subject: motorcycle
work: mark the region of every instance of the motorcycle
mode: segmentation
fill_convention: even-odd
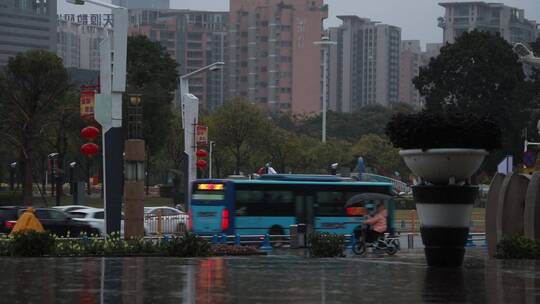
[[[372,252],[377,251],[381,251],[391,256],[396,254],[397,252],[401,250],[399,238],[392,236],[386,236],[379,238],[373,242],[365,242],[363,238],[362,238],[354,245],[352,249],[355,254],[360,255],[365,255],[370,248]]]

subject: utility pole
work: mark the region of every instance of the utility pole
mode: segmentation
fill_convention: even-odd
[[[107,37],[100,44],[100,94],[96,94],[95,118],[102,126],[103,174],[103,182],[106,233],[121,232],[121,218],[123,187],[123,142],[122,119],[122,98],[126,85],[127,46],[128,26],[128,9],[114,4],[120,4],[122,0],[112,0],[113,4],[108,3],[97,0],[67,0],[67,2],[78,5],[82,5],[86,2],[110,9],[113,15],[113,38]]]

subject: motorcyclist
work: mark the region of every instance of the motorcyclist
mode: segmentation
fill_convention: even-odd
[[[371,243],[379,239],[386,232],[387,228],[387,212],[384,203],[379,203],[376,208],[376,212],[374,216],[370,216],[368,215],[366,220],[364,220],[364,225],[371,225],[366,230],[366,235],[365,242]]]

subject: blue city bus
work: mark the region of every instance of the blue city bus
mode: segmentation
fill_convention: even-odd
[[[191,230],[198,235],[232,234],[249,235],[290,235],[290,225],[301,223],[306,224],[309,232],[324,232],[340,234],[350,234],[361,225],[365,214],[374,209],[376,202],[368,202],[364,208],[345,208],[346,202],[355,195],[365,193],[393,194],[392,184],[379,182],[359,182],[332,176],[293,175],[268,175],[254,180],[216,179],[195,181],[192,185],[192,196],[189,213]],[[392,200],[385,202],[388,212],[388,231],[394,231],[394,205]]]

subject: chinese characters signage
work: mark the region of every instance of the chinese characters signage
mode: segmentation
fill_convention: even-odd
[[[196,128],[196,145],[199,146],[204,146],[208,145],[208,127],[203,125],[197,125]]]
[[[98,86],[82,86],[80,96],[80,115],[83,120],[92,121],[94,118],[95,96]]]
[[[59,21],[62,20],[83,25],[89,25],[103,27],[113,27],[113,14],[59,14],[57,17]]]

